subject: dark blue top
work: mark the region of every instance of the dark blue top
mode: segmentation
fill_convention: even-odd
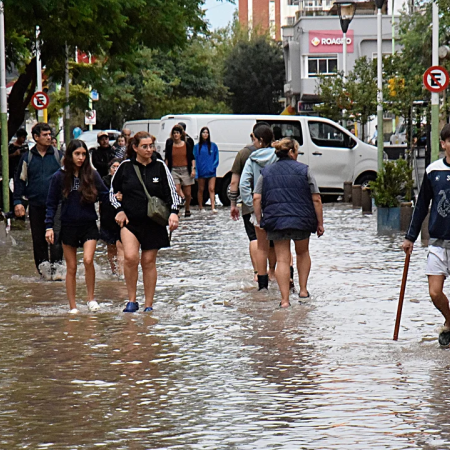
[[[446,157],[434,162],[427,167],[414,211],[410,226],[405,237],[414,243],[420,232],[422,223],[428,213],[431,201],[431,207],[429,221],[430,244],[435,244],[431,241],[435,239],[442,240],[450,240],[450,166],[446,161]]]
[[[91,203],[86,203],[82,202],[81,194],[79,190],[80,180],[77,176],[73,178],[73,183],[72,190],[66,199],[63,196],[63,182],[65,174],[63,167],[52,176],[47,199],[47,207],[45,223],[47,229],[53,228],[54,218],[59,202],[62,201],[61,218],[62,225],[80,226],[97,221],[97,214],[95,208],[95,202]],[[97,171],[94,171],[94,178],[95,184],[98,194],[98,199],[103,203],[109,203],[109,191],[103,182]]]
[[[268,165],[260,172],[264,179],[261,205],[262,207],[262,214],[261,227],[268,231],[280,231],[290,229],[305,231],[316,232],[317,228],[317,218],[312,198],[311,190],[308,179],[308,166],[302,163],[293,160],[289,158],[284,158],[273,164]]]
[[[215,143],[211,142],[211,146],[210,150],[206,144],[202,144],[201,148],[199,148],[199,144],[196,144],[193,151],[196,162],[196,178],[207,178],[216,177],[216,170],[219,164],[219,149]]]
[[[58,171],[61,165],[62,153],[50,146],[49,146],[43,158],[35,147],[23,154],[18,165],[14,181],[14,205],[22,204],[24,195],[29,201],[30,205],[37,206],[45,206],[49,189],[51,179],[54,173]],[[58,152],[57,156],[54,152]]]

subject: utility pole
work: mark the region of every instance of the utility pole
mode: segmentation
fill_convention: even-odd
[[[8,131],[7,108],[6,79],[5,33],[4,20],[4,6],[3,1],[0,1],[0,105],[1,127],[1,146],[2,168],[2,180],[3,202],[3,211],[10,211],[9,180],[9,166],[8,143]]]
[[[69,89],[69,55],[68,46],[66,42],[65,47],[65,101],[66,99],[64,110],[64,137],[66,149],[70,141],[70,122]]]
[[[432,92],[431,97],[431,162],[436,161],[439,157],[439,93]],[[439,8],[436,0],[434,1],[432,7],[432,66],[439,66]]]
[[[40,30],[39,26],[36,26],[36,58],[37,80],[37,90],[38,92],[42,92],[42,65],[41,61],[40,42],[39,40]],[[44,111],[42,110],[38,110],[38,122],[43,122],[44,120]]]

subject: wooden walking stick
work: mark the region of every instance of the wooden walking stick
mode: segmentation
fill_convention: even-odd
[[[398,306],[395,326],[393,340],[397,341],[398,339],[399,330],[402,311],[404,297],[405,293],[406,285],[411,253],[407,253],[405,259],[403,275],[400,293]]]

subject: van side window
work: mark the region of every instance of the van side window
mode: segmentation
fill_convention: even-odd
[[[301,125],[299,121],[285,120],[270,120],[266,121],[262,120],[258,120],[257,122],[264,122],[268,123],[271,127],[274,135],[274,140],[279,140],[285,137],[291,137],[297,140],[297,141],[301,147],[303,144],[303,137],[302,132]]]
[[[317,146],[324,147],[349,148],[353,148],[356,144],[356,142],[343,132],[339,129],[328,123],[319,121],[308,121],[309,132],[312,140]]]

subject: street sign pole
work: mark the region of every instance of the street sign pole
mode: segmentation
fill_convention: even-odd
[[[4,10],[3,1],[0,1],[0,102],[1,136],[2,175],[3,207],[4,211],[10,211],[9,181],[9,167],[8,144],[8,132],[7,109],[6,78],[5,46]]]
[[[41,92],[42,90],[42,68],[41,59],[40,44],[39,40],[40,30],[39,26],[36,26],[36,58],[37,80],[37,84],[36,82],[37,91]],[[38,110],[38,121],[43,123],[44,119],[44,114],[42,110]]]
[[[70,91],[69,90],[69,52],[67,42],[65,45],[65,101],[66,99],[64,110],[64,140],[67,147],[71,139],[70,134],[70,116],[69,95]]]
[[[432,118],[431,127],[431,162],[436,161],[439,157],[439,93],[435,92],[432,92],[431,97],[431,120]],[[439,62],[438,50],[439,48],[439,11],[437,2],[434,0],[432,7],[432,66],[438,66]]]
[[[383,165],[384,144],[383,140],[384,138],[383,127],[383,110],[382,79],[382,11],[381,6],[378,7],[377,20],[377,89],[378,93],[377,97],[377,137],[378,159],[378,172],[382,171]]]

